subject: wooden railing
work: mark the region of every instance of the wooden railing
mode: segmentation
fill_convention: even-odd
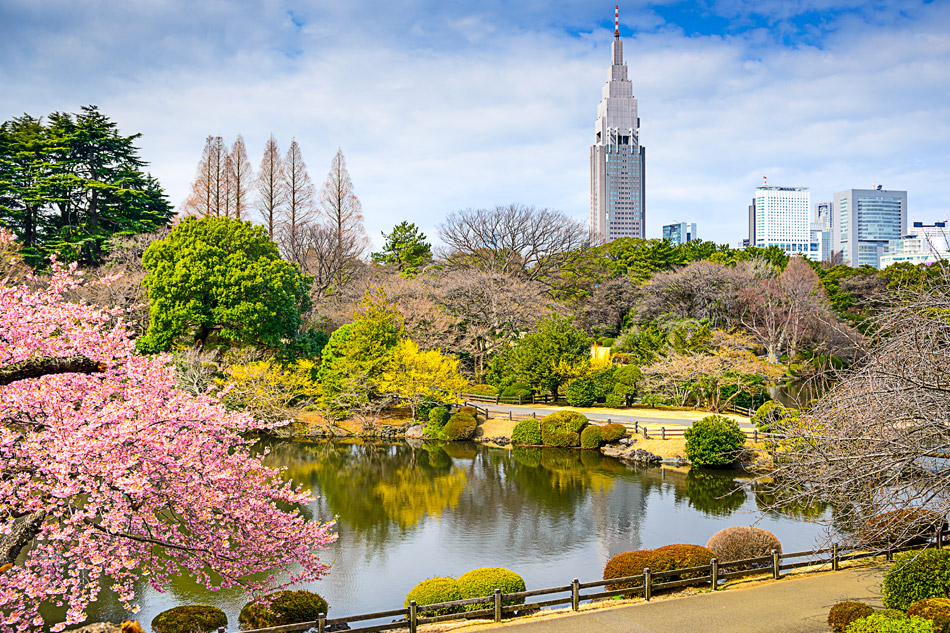
[[[519,396],[508,396],[477,394],[469,394],[461,393],[457,395],[464,400],[485,403],[522,405],[529,404],[548,404],[554,402],[553,396],[549,394],[539,394],[525,397]]]
[[[250,630],[243,633],[293,633],[314,628],[320,633],[338,625],[392,618],[403,618],[395,621],[347,629],[352,633],[364,633],[406,629],[411,633],[416,633],[418,625],[454,620],[489,618],[499,623],[506,614],[539,610],[544,607],[570,604],[573,611],[578,611],[580,603],[614,596],[636,594],[649,601],[656,592],[691,586],[706,585],[716,591],[722,581],[752,575],[770,573],[773,579],[780,580],[782,572],[806,566],[828,565],[830,571],[837,571],[841,562],[884,555],[886,560],[892,560],[895,553],[932,546],[941,549],[948,531],[942,529],[936,532],[934,540],[898,547],[888,547],[878,550],[843,549],[836,543],[830,548],[781,554],[776,549],[768,556],[724,563],[714,559],[709,564],[676,570],[656,571],[645,568],[641,574],[582,583],[575,579],[563,586],[505,594],[496,588],[490,596],[418,606],[413,600],[406,608],[329,619],[323,613],[314,621]],[[422,612],[458,608],[477,604],[486,606],[482,609],[423,618]],[[510,601],[564,594],[555,598],[513,605],[503,604]],[[685,574],[704,574],[697,577],[680,579]],[[626,588],[615,588],[620,584],[632,584]],[[225,628],[220,628],[218,633],[225,633]]]

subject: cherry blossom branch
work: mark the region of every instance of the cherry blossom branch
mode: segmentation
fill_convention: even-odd
[[[82,373],[87,374],[104,372],[108,368],[104,363],[95,361],[84,356],[56,357],[48,357],[44,356],[30,359],[6,365],[0,367],[0,385],[7,385],[20,380],[56,374],[71,373]]]

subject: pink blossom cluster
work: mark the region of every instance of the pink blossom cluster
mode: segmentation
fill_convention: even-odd
[[[43,603],[68,608],[66,621],[48,624],[54,632],[86,619],[85,608],[96,599],[102,585],[111,587],[128,610],[135,612],[135,582],[144,581],[161,591],[174,576],[188,574],[211,589],[238,586],[257,592],[321,578],[330,569],[317,558],[317,551],[336,539],[331,523],[312,521],[300,514],[299,505],[311,500],[310,492],[283,480],[279,471],[266,467],[239,433],[254,424],[248,417],[226,411],[214,396],[193,397],[176,388],[170,356],[137,356],[127,329],[115,313],[64,300],[62,293],[78,282],[73,270],[54,264],[54,274],[48,286],[38,291],[22,286],[0,285],[0,365],[42,356],[84,356],[106,363],[107,372],[96,374],[64,374],[17,381],[0,389],[0,539],[11,531],[14,517],[43,510],[46,517],[36,538],[14,566],[0,575],[0,632],[42,631],[44,622],[38,611]]]

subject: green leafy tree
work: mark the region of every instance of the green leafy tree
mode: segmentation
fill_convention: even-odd
[[[251,345],[275,350],[297,339],[303,313],[311,307],[308,292],[310,281],[295,265],[280,259],[276,246],[269,240],[265,229],[247,222],[226,218],[186,218],[164,239],[153,243],[143,254],[143,265],[148,272],[143,282],[149,294],[149,329],[140,342],[140,348],[151,351],[166,350],[185,344]]]
[[[432,260],[431,245],[426,241],[426,237],[414,223],[404,221],[394,227],[390,234],[382,233],[385,243],[381,251],[371,254],[372,261],[378,264],[394,265],[402,276],[411,277]]]
[[[536,331],[526,335],[512,351],[513,355],[512,361],[517,379],[534,387],[549,390],[557,399],[559,387],[576,374],[576,365],[590,358],[591,339],[572,324],[571,320],[555,314],[549,318],[538,321]]]
[[[26,115],[0,124],[0,222],[12,228],[24,245],[24,257],[29,264],[38,265],[54,253],[68,260],[94,265],[102,262],[106,244],[110,237],[150,232],[168,223],[174,212],[158,182],[142,170],[145,164],[139,157],[135,142],[141,135],[122,136],[116,123],[89,105],[77,114],[53,112],[46,121]]]
[[[735,420],[719,415],[710,415],[696,422],[684,433],[686,444],[685,450],[687,458],[696,466],[728,466],[736,461],[739,452],[747,439]]]

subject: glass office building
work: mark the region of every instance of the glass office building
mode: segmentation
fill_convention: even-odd
[[[898,190],[884,190],[882,186],[876,185],[871,189],[851,189],[835,193],[833,200],[833,227],[832,231],[833,251],[841,253],[843,263],[854,267],[869,265],[879,269],[882,257],[890,241],[900,240],[907,232],[907,192]]]

